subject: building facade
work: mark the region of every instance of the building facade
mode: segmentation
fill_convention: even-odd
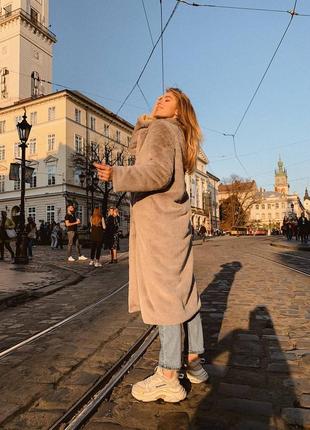
[[[194,228],[198,230],[201,225],[204,225],[210,235],[219,228],[219,215],[218,190],[219,178],[218,178],[207,171],[208,158],[201,148],[198,158],[196,169],[192,175],[186,174],[186,186],[190,199],[192,211],[192,224]]]
[[[290,194],[289,191],[290,187],[288,181],[288,177],[286,169],[284,168],[284,164],[280,158],[278,162],[278,166],[275,172],[275,176],[274,191],[268,191],[260,189],[259,194],[259,201],[251,207],[250,223],[255,226],[267,229],[275,228],[279,229],[283,222],[283,218],[293,209],[297,216],[299,217],[304,209],[304,207],[297,193]]]
[[[122,163],[127,164],[130,157],[127,150],[133,129],[131,124],[79,93],[66,90],[58,92],[32,99],[24,100],[19,103],[0,109],[0,124],[3,124],[0,134],[1,139],[0,148],[0,209],[9,211],[14,217],[18,212],[20,193],[20,182],[9,180],[10,163],[18,162],[21,156],[16,128],[16,124],[21,118],[25,108],[32,127],[28,142],[28,147],[26,151],[27,165],[34,168],[31,184],[26,185],[26,216],[32,216],[37,222],[42,220],[50,223],[54,220],[58,222],[64,219],[66,204],[72,201],[76,206],[83,225],[87,223],[87,212],[90,216],[91,201],[85,189],[81,187],[80,176],[82,169],[76,161],[77,156],[84,157],[87,149],[96,148],[96,152],[101,155],[107,146],[111,148],[113,160],[117,160],[122,153]],[[129,203],[125,197],[124,204],[120,207],[123,223],[122,227],[126,230],[129,217]],[[100,206],[102,199],[102,193],[94,192],[94,204]],[[115,204],[119,196],[112,193],[108,204]],[[86,204],[88,199],[88,211]]]

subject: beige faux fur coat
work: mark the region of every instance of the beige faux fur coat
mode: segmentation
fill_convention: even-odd
[[[200,309],[200,301],[193,272],[193,260],[190,219],[190,201],[186,191],[182,153],[185,149],[185,141],[183,132],[177,120],[173,119],[165,119],[147,120],[139,120],[135,128],[130,148],[131,152],[136,156],[135,166],[121,166],[113,167],[113,186],[115,191],[130,191],[132,195],[129,253],[129,312],[141,311],[143,321],[148,324],[167,325],[179,324],[191,318]]]

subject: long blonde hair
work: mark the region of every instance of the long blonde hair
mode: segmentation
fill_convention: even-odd
[[[178,102],[177,111],[178,111],[177,118],[181,125],[185,136],[186,146],[186,154],[184,154],[184,168],[190,175],[195,169],[198,155],[202,138],[201,130],[199,125],[197,119],[194,109],[189,99],[180,89],[176,88],[168,88],[165,92],[171,92],[176,98]]]

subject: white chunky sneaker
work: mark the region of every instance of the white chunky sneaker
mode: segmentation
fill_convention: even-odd
[[[172,403],[181,401],[185,399],[187,395],[185,390],[180,383],[178,377],[171,379],[166,378],[163,374],[162,368],[158,367],[155,373],[151,376],[133,385],[132,390],[132,396],[138,400],[146,402],[155,401],[161,399],[167,402],[172,402]]]
[[[86,257],[82,255],[77,258],[81,261],[87,260],[87,257]]]
[[[208,374],[204,368],[203,369],[202,363],[204,363],[204,359],[198,359],[194,361],[193,361],[187,365],[186,377],[190,380],[190,382],[194,384],[198,384],[207,381],[209,377]]]
[[[94,265],[96,267],[102,267],[102,264],[98,261],[96,261]]]
[[[70,262],[76,261],[75,260],[71,255],[68,259],[69,263]]]
[[[92,266],[95,264],[94,260],[90,260],[89,265]]]

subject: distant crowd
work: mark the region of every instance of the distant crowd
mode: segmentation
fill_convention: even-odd
[[[72,205],[68,205],[65,219],[61,222],[52,221],[52,223],[41,221],[38,228],[32,217],[28,217],[24,230],[24,234],[27,239],[27,250],[28,258],[32,260],[33,254],[33,246],[38,244],[43,245],[49,245],[53,251],[64,248],[64,243],[67,243],[67,260],[70,262],[76,261],[73,255],[73,246],[76,246],[78,260],[87,260],[88,258],[81,254],[81,250],[78,227],[81,223],[76,214],[76,208]],[[110,207],[105,219],[99,208],[95,208],[90,218],[89,223],[90,260],[89,264],[97,267],[101,266],[100,260],[102,248],[110,250],[111,259],[110,263],[117,263],[117,252],[120,248],[119,243],[121,231],[120,230],[120,219],[118,209],[114,207]],[[2,211],[0,223],[0,260],[4,260],[4,252],[6,248],[9,253],[13,263],[15,256],[14,246],[18,233],[19,226],[11,219],[7,215],[6,211]]]
[[[285,237],[290,241],[294,238],[301,241],[301,243],[307,243],[309,238],[310,230],[310,221],[306,216],[303,211],[299,219],[296,214],[292,213],[284,217],[282,227],[282,232]]]

